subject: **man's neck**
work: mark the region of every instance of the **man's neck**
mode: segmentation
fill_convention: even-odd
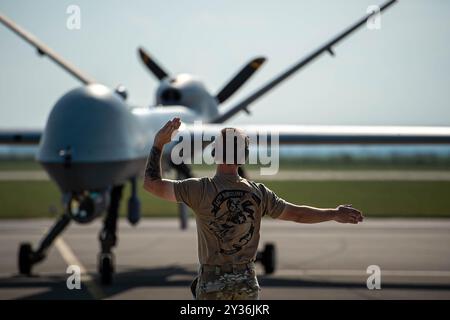
[[[219,164],[218,166],[217,164],[216,174],[221,175],[233,175],[238,176],[238,166],[236,165]]]

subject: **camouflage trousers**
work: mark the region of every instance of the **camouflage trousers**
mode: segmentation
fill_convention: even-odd
[[[203,266],[200,267],[199,274],[195,288],[195,298],[198,300],[258,300],[260,288],[256,276],[255,268],[253,263],[250,264],[230,266],[226,268],[222,266],[217,266],[214,268],[206,268]]]

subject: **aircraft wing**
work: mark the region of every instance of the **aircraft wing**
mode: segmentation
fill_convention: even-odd
[[[450,144],[450,127],[432,126],[331,126],[309,125],[237,125],[237,127],[243,130],[249,135],[255,136],[277,134],[281,145],[327,144],[438,144]],[[34,129],[12,130],[4,130],[0,129],[0,144],[38,144],[42,134],[42,130]],[[204,124],[200,126],[193,124],[184,124],[180,131],[188,132],[191,138],[198,137],[208,137],[215,136],[226,125],[216,124]]]
[[[328,53],[333,57],[335,54],[333,48],[344,39],[358,29],[365,25],[367,21],[375,16],[378,12],[373,12],[368,14],[340,33],[302,59],[267,83],[244,99],[240,102],[224,111],[211,121],[213,123],[222,123],[229,119],[241,111],[249,113],[248,109],[249,105],[253,103],[260,98],[301,69],[322,55]],[[379,13],[383,12],[398,0],[389,0],[379,7],[380,8]]]
[[[255,137],[278,135],[280,145],[330,144],[430,144],[441,145],[450,144],[450,127],[426,126],[330,126],[308,125],[236,125],[236,127],[245,131],[247,135]],[[187,124],[180,128],[180,135],[185,131],[189,132],[191,138],[216,136],[225,125],[216,124],[190,125]]]
[[[42,130],[27,129],[19,130],[6,130],[0,129],[0,144],[21,145],[25,144],[30,145],[38,145],[42,134]]]
[[[94,79],[84,73],[59,55],[49,47],[42,42],[36,37],[32,34],[21,27],[13,21],[4,15],[0,11],[0,22],[27,42],[34,47],[35,47],[39,55],[46,56],[62,68],[80,81],[84,84],[87,84],[96,82]]]

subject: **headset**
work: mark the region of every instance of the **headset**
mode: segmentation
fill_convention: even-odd
[[[217,159],[216,154],[217,140],[213,144],[213,148],[211,153],[214,158],[216,158],[216,164],[218,160],[222,163],[226,164],[226,144],[227,146],[226,139],[227,133],[231,130],[233,130],[233,137],[234,141],[233,142],[234,154],[233,164],[239,165],[244,164],[248,161],[249,153],[249,140],[248,136],[244,134],[241,130],[238,130],[234,128],[225,128],[221,130],[222,146],[222,159]],[[238,147],[238,135],[244,139],[244,149],[245,157],[244,161],[239,161],[238,158],[237,145]]]

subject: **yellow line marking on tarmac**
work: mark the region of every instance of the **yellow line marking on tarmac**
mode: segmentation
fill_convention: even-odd
[[[73,251],[69,246],[63,239],[62,237],[58,237],[55,242],[55,246],[65,261],[69,265],[76,265],[80,268],[81,276],[81,284],[85,285],[90,294],[96,299],[101,299],[105,297],[104,293],[100,287],[96,285],[95,281],[92,277],[87,271],[81,262],[76,256]]]

